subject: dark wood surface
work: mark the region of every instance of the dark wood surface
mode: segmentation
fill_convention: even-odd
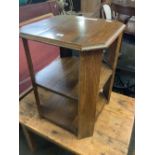
[[[90,18],[74,16],[56,16],[51,18],[46,19],[24,26],[20,29],[20,36],[24,38],[38,41],[50,44],[56,45],[62,47],[66,47],[72,49],[83,51],[83,50],[87,50],[100,49],[108,47],[118,36],[123,30],[126,26],[117,21],[107,22],[101,19]]]
[[[40,71],[36,74],[36,81],[37,85],[48,89],[49,90],[53,90],[51,91],[59,93],[62,95],[72,99],[77,100],[79,96],[78,94],[79,88],[79,71],[80,73],[79,66],[79,59],[81,58],[75,57],[71,57],[67,58],[60,58],[56,60]],[[101,68],[100,78],[100,82],[98,92],[102,89],[104,85],[108,80],[112,74],[112,70],[109,66],[104,63],[102,63]],[[90,70],[92,70],[91,67]]]

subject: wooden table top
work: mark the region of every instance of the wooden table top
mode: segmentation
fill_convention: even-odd
[[[49,18],[32,23],[22,27],[20,30],[20,36],[24,38],[37,41],[55,45],[57,46],[64,47],[77,50],[82,51],[107,48],[119,35],[124,29],[125,25],[117,21],[104,21],[103,19],[89,18],[79,16],[59,15],[61,16],[57,16],[50,18]]]
[[[95,125],[95,130],[93,136],[91,137],[78,140],[76,136],[52,123],[44,119],[39,119],[38,115],[37,110],[34,103],[34,95],[31,91],[25,98],[20,101],[20,118],[19,116],[20,123],[24,125],[34,132],[50,141],[55,143],[77,154],[86,155],[127,155],[130,139],[134,121],[134,99],[123,95],[118,94],[113,92],[111,96],[110,103],[104,107],[103,111],[101,112]],[[45,95],[46,97],[46,92]]]
[[[135,8],[135,0],[112,0],[112,4],[120,5],[120,6],[124,7],[128,7]]]

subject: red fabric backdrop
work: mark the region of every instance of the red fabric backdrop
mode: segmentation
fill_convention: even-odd
[[[33,62],[34,66],[34,68],[35,72],[36,72],[43,68],[56,58],[59,56],[59,48],[55,46],[45,44],[33,41],[29,41],[29,46]],[[19,83],[19,87],[20,93],[30,86],[31,85],[31,81],[29,75],[28,66],[27,68],[27,63],[25,55],[25,52],[23,46],[22,40],[20,38],[19,43],[19,77],[20,81]]]

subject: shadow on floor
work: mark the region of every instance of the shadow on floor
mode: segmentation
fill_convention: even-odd
[[[66,150],[65,150],[62,148],[50,142],[49,142],[43,138],[34,134],[35,133],[32,133],[32,137],[35,142],[36,146],[37,146],[35,151],[32,153],[28,147],[26,140],[21,127],[20,126],[19,135],[19,155],[75,155],[71,153]]]

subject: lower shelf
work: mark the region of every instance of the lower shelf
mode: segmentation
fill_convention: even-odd
[[[55,94],[41,88],[38,89],[41,103],[41,113],[44,118],[70,131],[75,134],[77,134],[78,115],[78,101],[68,99],[68,98]],[[96,120],[104,106],[107,101],[103,94],[98,97],[98,99],[96,109]]]
[[[39,95],[41,103],[41,111],[42,117],[43,117],[48,120],[53,122],[58,125],[74,133],[78,132],[77,131],[77,127],[75,126],[74,121],[77,115],[78,103],[77,101],[68,99],[68,98],[58,95],[48,91],[41,88],[39,88]]]

